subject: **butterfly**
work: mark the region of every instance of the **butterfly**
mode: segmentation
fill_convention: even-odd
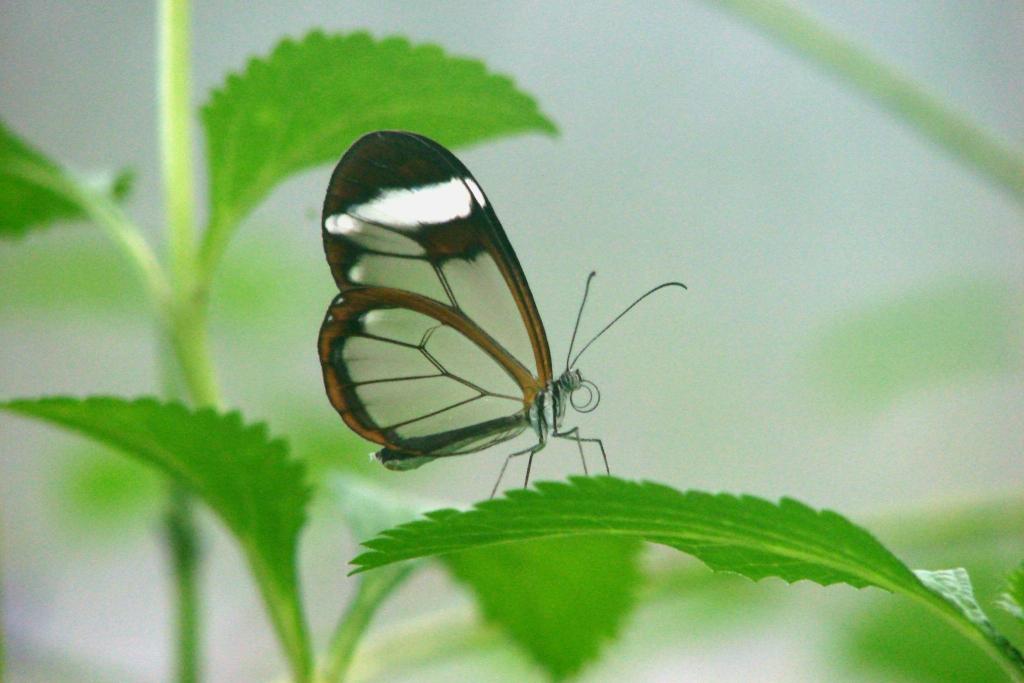
[[[599,389],[572,366],[590,345],[643,298],[664,287],[685,285],[675,282],[661,284],[637,299],[572,357],[583,308],[581,303],[563,373],[554,378],[548,340],[523,270],[488,199],[468,169],[446,148],[427,138],[410,132],[380,131],[364,135],[346,151],[332,173],[322,211],[322,234],[326,256],[340,293],[331,302],[320,330],[318,348],[327,396],[346,424],[359,435],[382,446],[373,456],[390,470],[410,470],[438,458],[474,453],[515,438],[530,429],[537,442],[506,457],[492,492],[493,497],[511,459],[527,454],[526,485],[534,457],[552,437],[575,441],[586,473],[583,443],[596,444],[609,473],[606,451],[600,439],[581,437],[578,427],[566,428],[563,423],[568,405],[583,413],[595,409],[600,399]],[[586,281],[585,304],[593,272]]]

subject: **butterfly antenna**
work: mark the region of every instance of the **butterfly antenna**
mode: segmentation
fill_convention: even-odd
[[[596,275],[596,271],[591,271],[586,280],[585,289],[581,304],[578,313],[571,339],[569,350],[566,359],[566,372],[570,367],[570,359],[581,320],[582,314],[589,292],[591,281]]]
[[[610,328],[644,299],[662,289],[669,287],[680,287],[685,290],[687,289],[686,285],[680,282],[665,282],[647,291],[639,297],[613,319],[592,338],[576,355],[568,365],[568,369],[574,366],[582,354],[599,338]]]

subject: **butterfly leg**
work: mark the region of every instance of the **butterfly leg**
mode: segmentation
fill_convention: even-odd
[[[582,442],[579,436],[578,427],[576,427],[564,432],[556,432],[552,435],[556,437],[574,441],[578,447],[582,465],[585,475],[589,475],[589,472],[583,449]]]
[[[527,454],[530,454],[530,457],[527,469],[527,484],[529,479],[529,471],[533,456],[537,452],[542,449],[544,444],[539,443],[534,446],[512,453],[506,458],[500,471],[497,480],[493,487],[490,497],[492,500],[496,493],[510,460],[515,457]]]
[[[576,441],[581,453],[581,458],[583,457],[582,442],[595,443],[599,446],[606,471],[606,474],[610,475],[610,470],[605,449],[601,440],[597,438],[586,438],[580,437],[578,427],[575,427],[569,430],[554,433],[555,437],[572,440]],[[588,474],[585,461],[584,462],[584,473]]]

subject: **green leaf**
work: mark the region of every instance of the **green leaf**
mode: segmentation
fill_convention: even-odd
[[[873,586],[906,595],[926,605],[951,622],[1014,675],[1024,678],[1024,660],[976,611],[965,571],[914,573],[866,531],[832,511],[817,511],[789,498],[776,503],[750,496],[714,495],[697,491],[681,492],[664,485],[632,482],[610,477],[572,478],[568,483],[542,482],[533,490],[512,491],[503,499],[482,502],[466,512],[448,509],[428,513],[425,518],[391,529],[363,544],[370,549],[352,560],[357,573],[407,559],[441,555],[476,548],[494,549],[502,544],[533,539],[564,539],[598,534],[638,539],[670,546],[695,556],[714,570],[738,573],[754,580],[775,576],[789,582],[808,580],[824,585],[843,583],[856,587]]]
[[[33,228],[41,227],[61,219],[71,220],[84,218],[86,214],[64,171],[53,162],[19,138],[0,121],[0,239],[21,237]],[[115,177],[100,177],[88,179],[89,183],[120,199],[127,195],[134,177],[127,171]]]
[[[358,572],[410,558],[449,553],[465,549],[527,539],[610,533],[668,545],[692,554],[715,570],[735,572],[756,580],[774,575],[787,581],[809,580],[825,585],[842,582],[857,587],[872,585],[887,588],[916,581],[911,571],[865,531],[830,511],[818,512],[792,499],[783,499],[778,505],[752,496],[714,495],[697,491],[682,492],[651,482],[637,483],[610,477],[571,478],[570,483],[540,482],[534,490],[509,491],[506,498],[480,503],[471,511],[441,510],[428,514],[426,518],[389,531],[364,544],[371,549],[353,560]]]
[[[852,315],[837,324],[823,336],[812,353],[813,371],[836,403],[850,408],[877,409],[908,392],[966,377],[1004,372],[1019,361],[1017,331],[1022,321],[1020,307],[1005,284],[987,281],[969,280],[938,285]]]
[[[579,672],[584,664],[596,658],[603,642],[616,636],[626,615],[632,610],[641,578],[638,567],[639,541],[634,538],[596,535],[565,538],[547,538],[463,551],[445,556],[445,563],[457,578],[470,586],[486,618],[498,625],[557,681]]]
[[[1007,579],[1007,583],[1005,591],[1001,594],[997,604],[999,606],[1024,624],[1024,562],[1018,568],[1011,573]]]
[[[268,438],[266,425],[244,425],[238,412],[220,414],[210,409],[190,410],[177,403],[163,403],[147,398],[130,401],[118,398],[94,397],[85,399],[53,398],[0,402],[1,409],[44,420],[72,430],[113,447],[181,481],[213,509],[241,543],[259,585],[276,628],[290,658],[308,662],[308,642],[299,598],[296,559],[298,538],[306,518],[306,506],[310,496],[301,463],[290,460],[285,442]]]
[[[203,257],[208,273],[219,259],[238,223],[281,181],[304,168],[335,161],[358,136],[377,129],[412,129],[453,147],[471,144],[504,135],[530,131],[554,133],[555,127],[540,111],[532,98],[517,89],[509,78],[489,73],[480,61],[450,56],[435,45],[413,45],[403,38],[373,39],[368,34],[328,35],[316,31],[297,41],[285,40],[266,58],[252,59],[242,74],[231,75],[201,111],[206,133],[211,198],[210,223],[204,238]]]
[[[641,545],[636,539],[598,536],[563,539],[541,539],[460,552],[445,556],[444,563],[454,576],[473,592],[484,616],[495,623],[557,680],[578,672],[585,663],[595,658],[603,642],[614,637],[633,604],[642,581],[637,561]],[[414,508],[361,478],[349,475],[338,475],[332,478],[346,521],[358,539],[369,538],[391,526],[415,518]],[[377,577],[385,585],[405,564],[362,575],[364,581]],[[383,600],[388,593],[381,594],[368,582],[359,586],[359,595],[367,593]],[[365,602],[356,597],[351,611]],[[379,601],[369,606],[375,610]]]
[[[133,526],[151,525],[161,512],[166,487],[152,469],[97,444],[86,444],[75,448],[68,453],[67,460],[57,480],[54,492],[55,506],[60,510],[69,531],[79,537],[86,531],[93,538],[100,534],[112,538],[123,539],[125,530]]]

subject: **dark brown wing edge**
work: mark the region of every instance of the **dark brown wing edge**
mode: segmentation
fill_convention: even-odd
[[[321,328],[318,345],[326,392],[331,403],[347,425],[363,438],[385,446],[375,456],[389,469],[413,469],[437,457],[473,452],[505,440],[521,432],[528,424],[525,410],[542,387],[529,371],[476,325],[450,308],[425,297],[402,290],[376,287],[352,288],[335,298],[328,310]],[[420,437],[398,439],[376,424],[362,406],[344,366],[333,357],[339,340],[360,334],[359,318],[364,312],[384,308],[404,308],[423,314],[455,329],[500,363],[518,383],[524,394],[524,408],[519,413],[478,424]],[[463,450],[458,444],[471,442],[484,444]]]
[[[433,182],[440,182],[452,177],[469,178],[483,191],[470,172],[452,153],[438,143],[418,134],[400,131],[378,131],[363,136],[345,153],[333,172],[324,203],[322,219],[345,211],[347,207],[370,200],[381,187],[396,187],[396,179],[408,187]],[[459,232],[459,239],[447,241],[462,248],[475,234],[485,237],[484,248],[492,255],[512,293],[531,342],[541,386],[551,383],[552,369],[549,345],[532,293],[517,257],[488,199],[485,194],[485,207],[474,201],[475,212],[461,225],[448,225]],[[343,275],[347,254],[325,229],[323,233],[326,255],[341,291],[345,293],[351,285]],[[427,244],[428,252],[451,257],[445,251],[446,244]],[[446,230],[445,237],[452,236],[452,230]],[[468,235],[469,229],[481,227]]]

